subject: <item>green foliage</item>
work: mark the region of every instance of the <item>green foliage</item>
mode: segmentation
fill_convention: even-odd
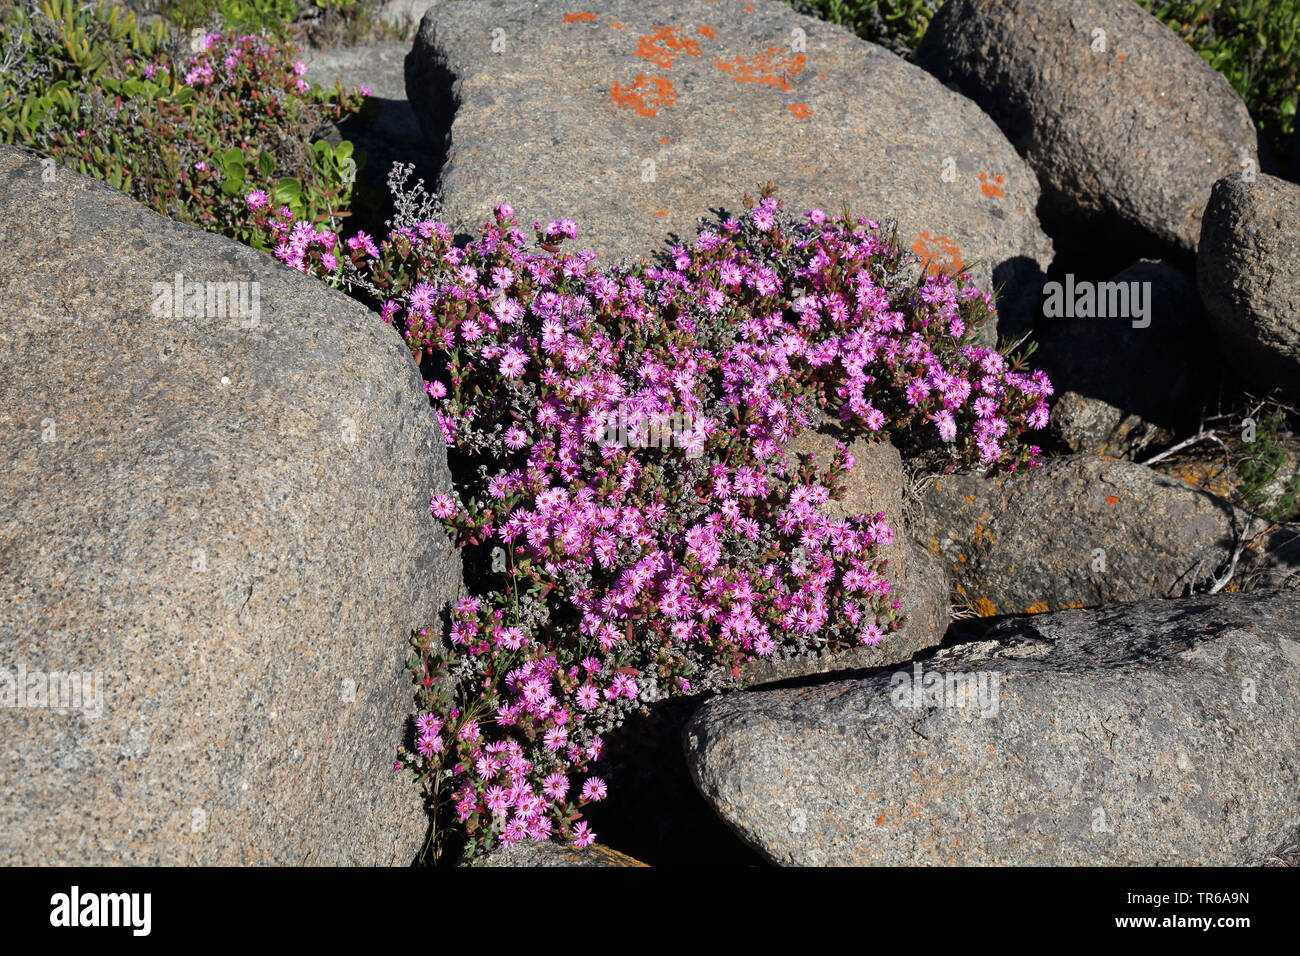
[[[294,19],[303,4],[298,0],[164,0],[159,6],[160,16],[186,31],[208,25],[215,14],[228,29],[240,32],[274,32],[281,29]]]
[[[1264,417],[1258,423],[1254,442],[1249,445],[1250,453],[1238,466],[1241,483],[1238,489],[1244,504],[1266,519],[1276,521],[1286,521],[1295,515],[1300,501],[1300,471],[1293,474],[1283,487],[1279,488],[1276,481],[1283,470],[1295,466],[1286,447],[1278,439],[1286,417],[1279,409]]]
[[[902,56],[908,56],[919,44],[933,15],[942,4],[943,0],[794,0],[793,5],[802,12],[850,29],[863,38],[881,45]]]
[[[340,120],[360,108],[359,95],[307,88],[294,48],[283,36],[241,37],[212,33],[187,37],[158,20],[144,31],[133,14],[106,4],[80,4],[73,0],[27,0],[0,13],[4,29],[0,52],[0,141],[31,147],[79,171],[101,179],[170,217],[257,245],[262,236],[249,225],[245,196],[259,188],[299,217],[318,222],[346,217],[356,171],[350,142],[336,147],[313,141],[327,120]]]

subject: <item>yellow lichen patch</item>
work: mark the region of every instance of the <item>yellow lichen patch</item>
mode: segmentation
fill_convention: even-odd
[[[1046,613],[1050,609],[1048,604],[1045,602],[1040,600],[1025,608],[1025,613],[1030,614],[1037,614]]]
[[[944,235],[934,236],[927,232],[921,232],[912,247],[912,251],[923,260],[926,274],[933,275],[942,273],[953,274],[961,272],[965,265],[961,251],[958,246]]]
[[[637,114],[648,117],[657,117],[659,107],[670,105],[678,99],[672,82],[663,77],[647,77],[645,73],[640,73],[632,86],[625,88],[615,81],[611,89],[611,98],[621,107],[633,109]]]
[[[1213,460],[1193,459],[1163,463],[1157,469],[1192,485],[1212,492],[1223,497],[1231,497],[1238,478],[1222,460]]]
[[[748,84],[752,83],[790,91],[794,89],[788,78],[803,71],[807,60],[806,54],[785,57],[781,48],[772,47],[747,59],[737,55],[733,60],[713,59],[713,66],[731,75],[735,82]]]
[[[982,171],[979,176],[981,183],[981,189],[985,196],[992,198],[995,197],[1005,197],[1005,192],[1000,188],[1005,182],[1004,177],[994,174],[992,182],[989,182],[987,174]]]
[[[972,605],[973,610],[980,616],[994,616],[997,612],[996,606],[987,598],[982,597],[975,600]]]
[[[691,38],[681,36],[678,28],[661,26],[652,34],[641,37],[635,52],[636,56],[650,61],[666,69],[673,67],[673,58],[685,55],[696,57],[703,55],[699,44]]]

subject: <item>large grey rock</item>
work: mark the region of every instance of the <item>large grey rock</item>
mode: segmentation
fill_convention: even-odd
[[[969,473],[943,476],[924,489],[920,540],[943,562],[959,601],[983,616],[1057,610],[1160,597],[1179,597],[1227,573],[1239,534],[1247,541],[1230,584],[1236,589],[1300,585],[1300,528],[1273,526],[1212,493],[1133,462],[1083,456],[1049,459],[1042,468],[989,478]]]
[[[404,669],[411,629],[437,623],[439,609],[459,588],[459,559],[428,511],[429,496],[450,486],[441,439],[409,354],[395,332],[361,305],[249,248],[161,217],[108,186],[13,148],[0,146],[0,240],[10,252],[0,272],[7,317],[0,331],[0,664],[7,677],[39,671],[38,690],[60,673],[90,674],[91,706],[14,706],[0,707],[0,857],[15,864],[407,864],[421,848],[427,821],[418,791],[391,767],[413,705],[413,686]],[[179,273],[185,283],[247,283],[244,311],[195,295],[170,314],[166,296]]]
[[[1262,174],[1252,178],[1239,175],[1216,182],[1205,215],[1197,261],[1199,291],[1228,361],[1251,387],[1262,391],[1279,386],[1293,395],[1300,394],[1300,185]]]
[[[1037,173],[1045,195],[1042,213],[1049,228],[1073,229],[1091,227],[1107,231],[1106,241],[1130,234],[1191,251],[1197,246],[1201,215],[1215,180],[1246,167],[1259,169],[1255,130],[1247,109],[1225,78],[1212,69],[1172,30],[1128,0],[949,0],[934,17],[917,52],[917,62],[942,80],[956,85],[990,114]]]
[[[817,206],[836,216],[847,201],[857,215],[900,221],[900,242],[926,257],[933,268],[966,266],[987,291],[995,280],[1009,284],[1006,310],[1033,309],[1038,286],[1033,280],[1051,259],[1052,247],[1035,220],[1039,184],[985,113],[900,58],[837,27],[796,13],[787,4],[765,0],[617,0],[590,14],[555,0],[492,3],[458,0],[433,4],[426,13],[407,64],[407,93],[431,140],[448,139],[440,190],[450,224],[472,234],[500,201],[512,202],[523,224],[571,217],[579,223],[578,243],[610,260],[666,251],[670,232],[686,243],[695,240],[698,218],[721,208],[742,214],[741,195],[772,179],[793,216]]]
[[[1202,312],[1194,281],[1178,268],[1164,262],[1141,260],[1112,277],[1107,283],[1090,283],[1109,308],[1129,298],[1129,316],[1062,317],[1041,334],[1041,347],[1032,355],[1031,364],[1048,372],[1055,390],[1048,431],[1073,453],[1133,458],[1195,431],[1201,413],[1218,382],[1215,338]],[[1145,316],[1134,315],[1132,292],[1145,304]],[[1072,286],[1062,283],[1062,298],[1070,302],[1068,292]]]
[[[740,693],[714,698],[700,709],[685,733],[687,757],[701,793],[736,832],[774,863],[800,865],[1099,865],[1238,865],[1269,857],[1300,825],[1300,595],[1292,591],[1146,602],[1003,622],[979,642],[952,646],[913,669],[814,687]],[[927,697],[926,679],[944,684]]]

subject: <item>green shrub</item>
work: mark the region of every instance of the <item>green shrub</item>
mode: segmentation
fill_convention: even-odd
[[[319,222],[346,216],[356,171],[350,142],[335,148],[314,140],[327,119],[339,120],[359,109],[360,95],[308,87],[295,49],[283,35],[237,35],[214,32],[186,37],[159,21],[141,30],[133,14],[106,4],[80,5],[72,0],[27,0],[7,10],[0,52],[0,141],[31,147],[79,171],[103,180],[167,216],[253,244],[260,243],[260,234],[249,227],[243,196],[257,187],[304,218]]]
[[[883,46],[901,56],[909,56],[920,42],[933,15],[942,4],[943,0],[794,0],[793,5],[802,12],[850,29],[863,38]]]
[[[162,17],[185,31],[209,25],[214,15],[229,29],[240,32],[276,32],[293,20],[303,5],[299,0],[161,0],[156,9]]]
[[[1279,408],[1260,419],[1254,442],[1247,446],[1249,454],[1238,466],[1241,483],[1238,490],[1245,505],[1269,520],[1286,521],[1294,517],[1300,504],[1300,472],[1296,472],[1294,459],[1280,438],[1285,425],[1285,416]]]

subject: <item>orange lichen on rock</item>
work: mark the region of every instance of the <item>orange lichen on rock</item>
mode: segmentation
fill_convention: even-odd
[[[786,109],[792,112],[797,117],[801,119],[806,118],[812,114],[813,110],[805,103],[797,103],[786,107]]]
[[[650,117],[658,116],[658,108],[672,104],[677,98],[672,82],[662,77],[648,77],[643,73],[639,73],[634,84],[624,89],[617,81],[611,87],[611,96],[618,105],[635,110],[640,115]]]
[[[755,83],[788,91],[795,89],[785,77],[802,72],[807,62],[807,55],[799,54],[793,57],[781,59],[783,52],[780,47],[773,47],[748,59],[737,55],[733,60],[714,58],[713,66],[730,74],[737,83]]]
[[[625,25],[624,25],[617,21],[613,21],[608,25],[612,28],[616,29],[625,30],[629,28]]]
[[[990,197],[1002,197],[1006,195],[1000,187],[1005,181],[1004,177],[994,174],[992,183],[988,182],[988,178],[986,173],[981,172],[979,177],[981,182],[981,189],[985,196]]]
[[[979,615],[984,617],[996,615],[997,611],[996,606],[987,598],[982,597],[975,600],[972,605],[973,610]]]
[[[1045,602],[1040,600],[1032,604],[1025,609],[1025,613],[1030,614],[1039,614],[1049,612],[1049,605]]]
[[[929,233],[921,232],[911,250],[924,261],[926,274],[935,275],[941,273],[953,274],[962,270],[965,264],[962,259],[959,247],[945,236],[933,237]]]
[[[1117,503],[1119,499],[1117,496],[1107,495],[1106,498],[1108,505],[1113,505]]]
[[[712,27],[705,25],[697,26],[697,32],[710,39],[716,39],[716,32]]]
[[[697,42],[689,38],[680,37],[677,27],[658,27],[653,34],[641,37],[635,52],[636,56],[651,61],[664,68],[671,68],[673,56],[687,55],[697,57],[703,54]]]
[[[570,23],[596,20],[598,18],[596,14],[588,12],[582,12],[578,13],[569,13],[564,16],[564,23]]]

